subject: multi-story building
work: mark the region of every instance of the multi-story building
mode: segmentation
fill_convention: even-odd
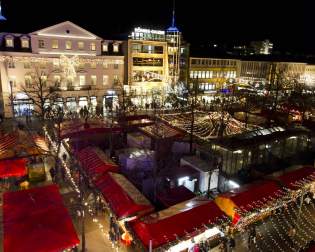
[[[273,47],[273,43],[271,43],[267,38],[266,40],[260,41],[254,41],[250,42],[250,47],[253,54],[260,55],[268,55],[272,53]]]
[[[53,104],[62,106],[67,110],[73,111],[85,106],[94,108],[98,105],[102,107],[114,103],[112,99],[116,97],[117,87],[124,82],[124,57],[122,51],[122,41],[105,40],[78,26],[71,22],[67,21],[38,31],[27,34],[5,33],[0,33],[0,63],[1,85],[1,109],[6,117],[12,117],[13,110],[16,116],[22,115],[26,111],[38,110],[36,103],[36,87],[42,83],[44,95],[46,104]],[[52,91],[57,95],[51,96]],[[55,96],[59,97],[53,100]],[[11,105],[12,101],[14,110]]]
[[[185,80],[186,75],[188,46],[183,42],[181,33],[175,26],[173,18],[172,26],[165,31],[161,30],[143,29],[145,28],[136,27],[129,37],[127,44],[128,51],[127,56],[126,75],[127,85],[124,89],[128,92],[132,93],[132,102],[139,106],[152,103],[153,93],[156,93],[155,99],[159,102],[163,102],[163,99],[167,93],[172,91],[179,81]]]
[[[290,62],[283,62],[261,61],[241,61],[241,64],[239,77],[239,81],[242,82],[254,84],[255,83],[261,83],[263,84],[274,81],[277,75],[281,74],[286,77],[291,79],[295,79],[299,81],[302,81],[305,71],[306,67],[306,63]]]
[[[210,99],[212,95],[217,93],[217,91],[228,87],[228,85],[234,83],[239,76],[240,60],[232,59],[203,58],[190,57],[189,65],[190,67],[189,71],[190,83],[193,83],[194,81],[198,81],[199,89],[203,94],[205,100]]]
[[[307,64],[305,67],[305,72],[303,78],[305,82],[305,84],[309,87],[310,87],[314,88],[315,86],[315,65],[313,65]]]

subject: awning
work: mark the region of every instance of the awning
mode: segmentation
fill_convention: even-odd
[[[193,199],[174,206],[170,208],[143,218],[143,219],[130,222],[131,227],[146,248],[149,248],[150,239],[152,242],[152,248],[158,248],[171,242],[186,235],[196,232],[196,229],[205,229],[205,225],[213,224],[223,217],[224,213],[219,209],[213,201],[202,199]],[[166,211],[169,213],[164,213]]]
[[[49,150],[44,139],[37,135],[33,135],[21,130],[17,130],[17,131],[6,134],[0,137],[0,160],[2,159],[19,158],[37,155],[48,154]]]
[[[102,194],[105,200],[115,214],[118,219],[122,219],[127,217],[136,216],[141,216],[148,213],[153,211],[153,207],[149,201],[141,194],[133,184],[126,179],[123,175],[109,172],[105,174],[100,177],[94,182],[96,186]]]
[[[94,119],[94,120],[90,119],[86,124],[84,121],[80,120],[73,120],[64,122],[61,126],[61,134],[60,134],[62,139],[69,138],[75,138],[84,136],[92,134],[113,133],[121,132],[122,128],[117,124],[113,124],[111,127],[111,124],[107,121],[103,121],[99,119],[98,120]]]
[[[51,186],[40,187],[14,192],[8,192],[4,194],[3,215],[4,241],[4,252],[22,252],[26,251],[39,252],[52,252],[61,251],[79,244],[80,243],[67,210],[64,205],[60,194],[57,185],[49,185]]]
[[[278,177],[277,180],[279,180],[282,185],[290,189],[298,189],[301,185],[298,184],[308,182],[308,180],[310,180],[315,181],[315,168],[311,166],[306,166],[291,172],[289,172],[283,175]]]
[[[82,167],[88,176],[92,179],[110,171],[114,172],[118,172],[119,167],[115,164],[105,155],[103,151],[96,147],[87,147],[78,152],[77,156],[80,163]]]
[[[0,178],[17,177],[21,177],[27,174],[26,163],[26,159],[22,158],[22,159],[5,160],[1,160],[0,163]]]
[[[264,204],[270,201],[270,197],[275,198],[277,193],[282,189],[278,186],[277,182],[270,180],[262,180],[247,185],[240,188],[224,194],[219,195],[215,200],[216,204],[220,207],[220,209],[233,219],[241,217],[236,213],[235,208],[244,211],[250,211],[256,208],[255,204]]]

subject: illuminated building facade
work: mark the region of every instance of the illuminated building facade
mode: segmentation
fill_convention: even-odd
[[[66,111],[77,111],[82,107],[86,106],[95,109],[97,105],[103,107],[112,102],[115,97],[116,87],[120,85],[124,82],[124,58],[122,50],[122,42],[103,39],[68,21],[28,34],[4,33],[0,34],[0,63],[1,85],[1,111],[5,117],[12,117],[12,109],[10,101],[13,97],[14,110],[15,116],[25,115],[25,111],[37,110],[32,101],[25,91],[34,89],[33,76],[37,73],[45,83],[44,93],[53,90],[58,94],[58,100],[50,100],[44,101],[48,104],[54,104],[64,107]]]
[[[221,89],[228,88],[229,84],[235,83],[236,80],[239,76],[240,60],[230,59],[204,58],[200,58],[190,57],[189,64],[190,67],[189,72],[189,82],[192,83],[195,81],[198,81],[199,90],[205,100],[206,100],[215,94]]]
[[[304,77],[303,75],[303,80],[304,80],[306,85],[309,87],[310,87],[314,88],[315,86],[315,65],[306,65],[305,70]]]
[[[165,30],[155,30],[136,27],[129,37],[127,44],[127,63],[125,74],[127,75],[126,79],[129,84],[125,86],[125,90],[133,97],[131,99],[134,104],[142,107],[146,104],[152,103],[153,93],[157,94],[155,98],[159,104],[163,104],[163,100],[167,93],[176,91],[177,84],[180,82],[186,82],[187,80],[188,58],[189,48],[188,44],[183,41],[181,33],[175,25],[175,13],[173,10],[173,17],[171,26]]]

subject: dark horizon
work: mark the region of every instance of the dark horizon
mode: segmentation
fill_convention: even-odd
[[[255,40],[269,39],[274,43],[275,49],[282,51],[288,51],[296,53],[314,53],[315,36],[306,34],[311,30],[314,19],[311,14],[311,8],[307,8],[303,1],[298,5],[293,5],[289,2],[268,0],[258,3],[246,0],[241,1],[217,2],[193,1],[190,5],[188,1],[176,1],[176,25],[182,32],[185,40],[197,47],[202,44],[213,43],[229,43],[240,44]],[[161,29],[167,28],[171,23],[172,8],[173,4],[172,0],[162,0],[157,3],[141,0],[133,2],[118,2],[113,1],[101,3],[97,1],[90,1],[83,4],[72,0],[65,1],[55,0],[46,12],[45,5],[39,5],[37,1],[32,4],[26,1],[10,0],[3,0],[2,5],[2,13],[8,20],[0,24],[1,30],[7,32],[28,33],[64,21],[69,20],[106,39],[123,34],[128,35],[133,27],[140,26]]]

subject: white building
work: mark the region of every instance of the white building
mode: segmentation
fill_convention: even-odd
[[[45,95],[52,92],[58,95],[57,99],[46,98],[45,104],[56,104],[63,107],[67,110],[76,110],[84,106],[91,108],[113,105],[113,101],[124,82],[124,58],[122,50],[122,41],[105,40],[80,27],[69,21],[67,21],[44,29],[27,34],[5,33],[0,33],[0,64],[1,86],[0,111],[7,117],[12,117],[12,111],[11,100],[13,100],[15,116],[23,115],[28,109],[38,111],[38,107],[32,102],[31,91],[36,89],[36,77],[43,82]]]

